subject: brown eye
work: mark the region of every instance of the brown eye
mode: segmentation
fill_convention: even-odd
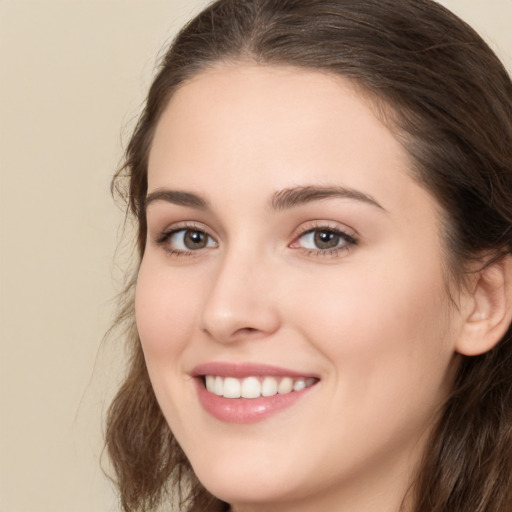
[[[332,231],[324,230],[319,230],[314,232],[314,243],[317,249],[329,249],[336,248],[339,244],[341,239],[340,235]]]
[[[186,248],[192,250],[202,249],[207,246],[208,240],[208,236],[204,232],[198,231],[186,230],[183,238],[183,242]]]
[[[323,228],[318,226],[318,228],[312,229],[302,234],[293,245],[293,247],[299,247],[311,251],[315,251],[320,254],[323,252],[327,253],[341,249],[348,249],[350,245],[354,245],[358,242],[350,235],[341,230],[327,227]]]
[[[177,253],[184,253],[208,248],[217,247],[217,244],[212,237],[205,232],[197,229],[179,229],[163,237],[160,242],[166,246],[169,251]]]

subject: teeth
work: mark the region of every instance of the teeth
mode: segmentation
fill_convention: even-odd
[[[214,393],[219,396],[222,396],[223,394],[223,380],[221,377],[217,376],[218,377],[215,377],[214,389]]]
[[[299,391],[305,388],[306,386],[306,381],[303,379],[297,379],[293,385],[293,390],[295,391]]]
[[[258,398],[261,394],[261,385],[258,379],[254,377],[250,377],[243,380],[241,386],[241,396],[244,398]]]
[[[273,396],[277,394],[278,386],[277,381],[275,378],[269,377],[265,377],[262,384],[262,388],[261,393],[263,397]]]
[[[208,391],[214,393],[216,376],[215,378],[215,376],[208,375],[210,376],[206,376],[205,380],[206,388]]]
[[[316,383],[316,379],[314,378],[310,378],[306,379],[306,387],[310,387],[314,385]]]
[[[289,377],[276,378],[268,376],[263,378],[253,377],[249,377],[242,379],[231,377],[224,377],[208,375],[205,378],[206,389],[211,393],[228,398],[247,398],[270,397],[279,394],[286,394],[295,391],[299,391],[315,384],[317,379],[313,378],[301,378],[293,379]]]
[[[281,380],[281,381],[278,386],[278,392],[279,394],[283,394],[290,393],[293,389],[293,381],[290,377],[286,377]]]
[[[230,377],[224,378],[223,396],[227,398],[240,398],[241,389],[241,385],[240,380]]]

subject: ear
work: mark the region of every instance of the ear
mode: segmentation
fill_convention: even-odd
[[[471,289],[465,299],[467,307],[463,326],[455,348],[458,353],[468,356],[473,356],[485,353],[493,348],[504,336],[512,321],[512,255],[506,255],[476,273]]]

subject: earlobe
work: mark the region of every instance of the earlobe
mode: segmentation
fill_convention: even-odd
[[[462,330],[456,344],[456,351],[462,355],[473,356],[482,354],[492,349],[504,336],[512,321],[512,255],[507,255],[478,271],[469,300],[471,305],[468,311]]]

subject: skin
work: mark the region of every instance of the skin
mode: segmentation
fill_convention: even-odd
[[[180,205],[162,199],[151,201],[147,208],[148,240],[137,283],[136,306],[137,323],[152,383],[165,417],[202,483],[237,512],[333,512],[396,512],[408,490],[426,438],[450,385],[456,360],[456,345],[463,329],[464,295],[457,295],[458,309],[450,305],[443,265],[443,245],[437,201],[411,177],[408,156],[365,99],[349,82],[318,72],[243,64],[224,65],[200,74],[176,92],[158,124],[149,159],[149,194],[166,188],[198,195],[208,206]],[[270,364],[318,376],[320,380],[299,402],[262,421],[246,425],[221,422],[201,407],[191,373],[196,365],[214,361]],[[273,210],[269,203],[277,192],[300,186],[344,187],[372,198],[377,205],[357,197],[328,197]],[[340,241],[336,251],[317,250],[303,233],[317,227],[346,231],[357,243]],[[208,244],[201,249],[180,253],[179,236],[162,241],[162,232],[185,227],[206,232]]]

